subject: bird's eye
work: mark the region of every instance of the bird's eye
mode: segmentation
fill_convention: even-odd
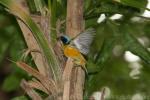
[[[64,37],[66,36],[61,36],[60,39],[63,43],[64,44],[68,44],[69,41],[68,38]]]

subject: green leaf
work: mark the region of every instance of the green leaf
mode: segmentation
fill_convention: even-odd
[[[150,52],[146,49],[148,48],[145,48],[138,42],[136,38],[132,35],[130,29],[131,31],[130,27],[131,28],[130,26],[126,24],[127,25],[122,25],[122,27],[120,27],[120,31],[122,32],[122,36],[124,44],[123,44],[125,48],[125,49],[130,51],[134,54],[138,56],[147,63],[150,64]]]
[[[102,0],[96,4],[92,5],[94,3],[91,3],[91,8],[87,10],[89,11],[84,12],[84,15],[85,19],[98,18],[99,18],[100,14],[104,13],[108,15],[106,16],[112,16],[114,14],[121,14],[125,16],[135,16],[135,14],[140,14],[144,12],[142,11],[145,11],[147,3],[147,0],[128,0],[130,4],[131,3],[132,3],[131,6],[129,4],[125,4],[120,0]],[[137,4],[133,2],[138,2],[138,4]],[[120,3],[113,2],[116,1]],[[132,5],[133,3],[133,7]]]
[[[90,12],[92,6],[93,8],[92,4],[93,6],[93,4],[92,0],[86,0],[86,2],[84,4],[84,10],[85,8],[84,13],[86,13]]]
[[[148,2],[147,0],[114,0],[117,1],[125,5],[137,8],[142,9],[140,8],[145,9]]]
[[[148,23],[144,26],[144,30],[143,28],[145,35],[146,33],[146,37],[147,35],[149,39],[150,37],[150,23]]]
[[[9,92],[16,90],[20,85],[20,82],[18,78],[14,75],[11,75],[9,76],[5,79],[3,83],[2,88],[4,91]]]
[[[57,6],[58,5],[56,0],[48,0],[48,6],[50,14],[51,14],[50,19],[51,23],[50,21],[51,25],[51,27],[54,28],[56,28],[56,24],[57,18],[56,19],[57,15],[56,16],[57,12],[57,9],[58,11]],[[51,35],[50,33],[51,37],[51,40],[53,44],[52,44],[53,46],[56,42],[56,40],[57,36],[56,31],[51,29]]]
[[[97,66],[103,66],[108,59],[111,55],[112,54],[112,50],[115,44],[115,40],[116,39],[112,38],[113,39],[109,38],[105,40],[101,49],[98,53],[96,58],[96,62]]]
[[[112,50],[114,46],[115,42],[115,39],[107,38],[109,39],[104,40],[104,42],[101,48],[97,54],[96,59],[95,57],[95,61],[92,61],[92,58],[88,60],[87,67],[89,73],[98,73],[102,71],[104,67],[104,66],[111,56],[112,54]]]
[[[99,18],[95,18],[91,19],[85,20],[85,23],[86,27],[85,25],[86,29],[92,26],[92,27],[96,28],[98,25],[97,21],[98,19]]]
[[[36,13],[37,11],[36,7],[35,6],[34,0],[27,0],[27,3],[29,8],[31,12],[32,13]]]
[[[30,100],[25,96],[19,96],[17,97],[10,99],[12,100]]]

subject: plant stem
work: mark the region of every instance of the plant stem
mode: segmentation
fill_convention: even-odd
[[[70,37],[74,37],[82,31],[83,31],[83,4],[83,0],[68,0],[67,5],[67,18],[66,23],[67,21],[66,26],[66,32]],[[70,78],[71,77],[69,81],[70,81],[68,87],[69,85],[70,89],[69,88],[67,93],[66,91],[63,95],[64,96],[62,97],[67,96],[67,99],[65,100],[82,100],[83,98],[83,91],[85,78],[85,74],[81,67],[75,67],[73,63],[66,63],[71,65],[72,66],[66,65],[65,71],[64,69],[64,74],[68,72],[69,71],[67,70],[71,70],[69,72],[71,73],[70,76],[71,74]],[[72,69],[68,68],[71,67],[72,67]],[[66,89],[64,86],[64,90]],[[71,59],[70,61],[72,62]],[[65,94],[66,93],[68,94]]]

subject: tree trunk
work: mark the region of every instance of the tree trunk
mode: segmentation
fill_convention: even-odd
[[[64,91],[63,100],[82,100],[83,98],[83,93],[85,77],[85,74],[81,67],[75,67],[72,61],[72,60],[69,59],[66,64],[65,71],[64,69],[64,74],[67,73],[66,77],[66,79],[64,75]],[[83,21],[84,23],[83,18],[83,0],[68,0],[67,5],[67,13],[66,32],[70,37],[74,37],[82,31],[83,31],[84,26]],[[70,74],[68,73],[66,72],[70,72]],[[71,71],[68,71],[69,70]],[[70,76],[67,76],[68,75]]]

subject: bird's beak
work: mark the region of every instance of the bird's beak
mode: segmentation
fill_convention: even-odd
[[[62,46],[63,44],[61,40],[60,37],[57,37],[56,39]]]

